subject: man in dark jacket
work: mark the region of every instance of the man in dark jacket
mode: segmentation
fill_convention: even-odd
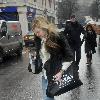
[[[66,25],[65,28],[64,33],[68,40],[70,46],[73,51],[74,55],[74,61],[75,61],[77,66],[78,66],[81,58],[81,44],[82,44],[80,36],[82,32],[84,35],[84,28],[80,25],[82,24],[79,24],[76,20],[75,15],[72,15],[70,18],[70,20],[66,21]],[[77,70],[79,70],[79,67],[77,67]]]

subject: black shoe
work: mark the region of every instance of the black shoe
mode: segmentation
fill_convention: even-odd
[[[47,97],[52,98],[54,98],[54,96],[47,95]]]
[[[52,98],[54,98],[54,96],[50,96],[52,95],[46,93],[47,97]]]
[[[54,96],[53,96],[49,93],[48,92],[46,89],[46,93],[47,97],[52,98],[54,98]]]

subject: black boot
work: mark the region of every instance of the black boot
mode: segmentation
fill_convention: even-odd
[[[47,97],[52,98],[53,98],[55,97],[51,95],[48,91],[47,89],[46,92]]]
[[[89,62],[90,60],[87,56],[87,63],[85,64],[89,65]]]

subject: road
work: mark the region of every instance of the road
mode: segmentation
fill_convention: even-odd
[[[28,51],[30,51],[26,48],[24,48],[23,52],[22,57],[18,57],[16,56],[12,57],[8,57],[8,59],[4,59],[6,60],[0,65],[0,100],[44,100],[42,99],[43,95],[42,87],[41,72],[39,75],[35,75],[29,72],[28,73],[27,67],[29,62],[28,55]],[[82,86],[66,93],[58,97],[55,97],[55,100],[100,100],[100,49],[98,46],[96,49],[97,53],[93,55],[93,62],[91,66],[86,66],[86,57],[84,51],[84,45],[83,43],[82,50],[82,58],[80,63],[80,67],[79,74],[81,81],[82,79],[83,84]]]
[[[33,75],[33,74],[28,72],[27,68],[28,64],[28,50],[26,49],[24,49],[22,57],[18,57],[20,58],[16,57],[18,56],[10,57],[6,60],[5,61],[4,63],[0,65],[0,100],[42,100],[39,98],[42,98],[42,91],[41,93],[42,89],[41,84],[40,75]]]

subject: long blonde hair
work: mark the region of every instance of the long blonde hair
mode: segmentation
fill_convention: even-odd
[[[45,30],[47,37],[46,45],[50,47],[57,48],[55,47],[59,47],[59,45],[53,41],[51,40],[54,39],[57,35],[58,37],[58,34],[57,29],[58,29],[54,24],[49,22],[47,19],[47,18],[39,16],[40,17],[35,18],[32,23],[32,30],[34,31],[35,28],[40,28],[44,30]]]

